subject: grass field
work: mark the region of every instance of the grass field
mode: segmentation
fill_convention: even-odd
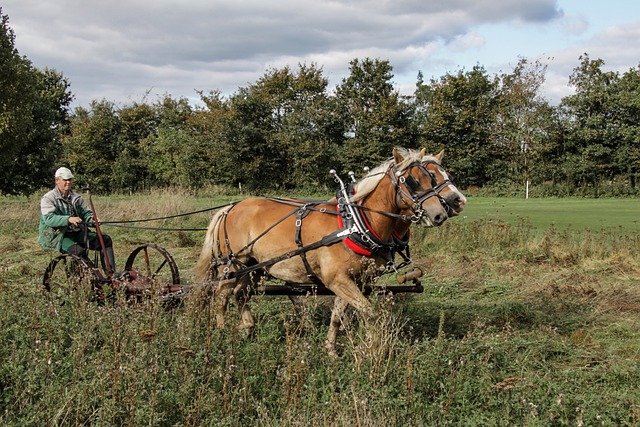
[[[566,199],[550,198],[543,199],[535,198],[528,199],[520,198],[493,198],[477,197],[470,200],[467,208],[464,213],[465,219],[469,221],[484,219],[496,219],[512,224],[525,220],[535,228],[542,231],[553,227],[559,230],[569,229],[579,231],[588,229],[593,231],[614,230],[626,233],[640,232],[640,199],[584,199],[570,198]]]
[[[275,426],[640,426],[640,234],[635,216],[640,204],[637,199],[496,199],[472,197],[463,215],[436,229],[412,229],[412,251],[415,262],[425,270],[425,293],[372,298],[380,317],[367,329],[354,313],[339,336],[339,358],[330,360],[322,347],[330,314],[322,299],[309,298],[304,312],[298,315],[287,298],[261,296],[251,301],[258,328],[250,337],[239,334],[235,327],[235,309],[229,312],[228,328],[217,330],[207,298],[189,298],[183,307],[168,311],[152,300],[133,306],[122,300],[100,306],[80,296],[64,309],[53,309],[40,285],[43,272],[51,256],[37,247],[38,198],[0,198],[0,424],[4,425]],[[163,192],[146,195],[94,198],[102,220],[148,218],[188,212],[228,202],[236,197],[197,198],[182,194]],[[204,232],[170,232],[104,227],[115,241],[119,266],[138,243],[157,242],[171,252],[189,282]],[[206,228],[211,213],[160,221],[153,226]]]

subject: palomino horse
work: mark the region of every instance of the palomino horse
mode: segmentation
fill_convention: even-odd
[[[434,168],[429,170],[429,173],[433,173],[434,187],[444,189],[438,192],[442,202],[444,203],[449,217],[458,216],[462,211],[466,204],[466,197],[455,187],[449,174],[440,165],[443,155],[443,150],[435,158],[437,162],[423,157],[423,162],[433,163]],[[335,346],[337,338],[337,334],[342,323],[343,317],[349,303],[339,297],[335,297],[333,304],[330,326],[326,343],[327,350],[332,355],[336,355]],[[401,218],[396,221],[394,228],[393,233],[398,242],[404,242],[400,245],[408,245],[409,239],[409,230],[412,223],[410,219]],[[296,297],[291,297],[292,301],[296,306],[299,304]],[[354,191],[358,191],[357,185]]]
[[[252,198],[241,201],[217,212],[211,220],[196,269],[199,281],[213,280],[216,285],[214,289],[214,300],[217,305],[216,318],[219,327],[224,326],[224,314],[231,295],[235,296],[241,316],[241,327],[252,328],[255,323],[248,305],[249,289],[256,286],[262,277],[268,276],[290,283],[319,283],[331,290],[337,297],[327,340],[327,347],[330,353],[335,354],[335,342],[342,312],[349,304],[369,318],[373,315],[372,305],[360,290],[359,284],[372,277],[370,269],[372,259],[378,267],[386,265],[393,232],[399,221],[421,223],[428,226],[439,226],[451,215],[457,214],[464,206],[466,199],[453,185],[441,165],[442,152],[435,156],[428,156],[422,151],[395,149],[392,158],[371,171],[355,185],[356,195],[350,199],[346,197],[319,203],[308,209],[292,209],[287,200]],[[354,216],[359,216],[365,228],[344,224]],[[336,207],[345,212],[336,219]]]

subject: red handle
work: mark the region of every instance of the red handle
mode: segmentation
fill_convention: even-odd
[[[90,207],[92,211],[92,216],[94,224],[96,229],[96,233],[98,237],[101,249],[102,254],[109,277],[112,278],[114,272],[112,267],[109,262],[106,252],[106,250],[102,234],[100,228],[99,223],[94,205],[92,200],[92,196],[90,191],[91,190],[87,189],[89,200]]]

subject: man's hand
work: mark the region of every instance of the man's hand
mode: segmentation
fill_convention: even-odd
[[[79,217],[69,217],[69,219],[68,221],[70,225],[78,226],[84,221]]]

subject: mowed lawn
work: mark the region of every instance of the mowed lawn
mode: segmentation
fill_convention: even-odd
[[[461,218],[455,218],[456,221],[496,220],[512,224],[524,222],[539,230],[545,230],[551,228],[580,231],[589,230],[596,232],[601,231],[619,231],[623,233],[632,233],[640,231],[640,199],[631,198],[601,199],[575,198],[505,198],[475,197],[471,196]]]

